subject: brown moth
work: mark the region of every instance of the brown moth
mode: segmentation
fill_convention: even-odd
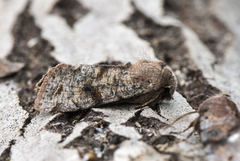
[[[233,101],[229,99],[227,95],[216,95],[218,96],[213,96],[204,101],[200,106],[199,105],[198,111],[191,112],[184,115],[175,120],[170,126],[176,122],[187,115],[194,113],[199,113],[199,116],[190,124],[188,128],[183,131],[183,132],[187,130],[192,127],[194,127],[194,131],[197,131],[200,136],[201,140],[204,145],[211,143],[216,143],[221,142],[225,140],[238,128],[240,128],[240,113],[236,105]]]
[[[196,123],[194,128],[199,134],[202,142],[205,147],[204,149],[206,154],[206,160],[215,160],[219,161],[224,160],[240,160],[239,150],[240,152],[240,114],[237,107],[235,103],[225,96],[215,96],[210,98],[201,104],[199,110],[199,118],[195,121]]]
[[[133,64],[129,63],[122,65],[82,65],[76,66],[65,64],[60,64],[50,69],[42,78],[36,86],[40,88],[35,103],[34,108],[40,111],[51,112],[69,112],[86,109],[108,104],[129,103],[137,104],[143,106],[147,105],[152,106],[156,105],[160,101],[173,99],[173,94],[176,89],[177,84],[175,76],[169,67],[165,65],[165,63],[161,61],[148,61],[139,61]]]
[[[196,121],[195,119],[196,125],[195,123],[195,128],[198,132],[200,135],[203,144],[218,142],[224,141],[225,140],[239,127],[240,123],[240,114],[235,103],[232,101],[226,96],[222,95],[223,96],[215,96],[211,97],[202,103],[199,107],[199,116]]]
[[[227,95],[220,95],[216,96],[213,96],[204,101],[199,107],[197,111],[191,112],[184,115],[175,120],[172,124],[167,127],[169,127],[177,121],[189,114],[195,113],[199,113],[199,116],[190,124],[188,128],[183,131],[183,132],[187,130],[192,127],[194,127],[193,132],[186,138],[188,138],[192,135],[194,131],[197,131],[204,146],[205,156],[205,160],[217,161],[236,160],[240,160],[240,113],[236,105],[233,101],[229,99]],[[180,131],[176,133],[181,133]]]

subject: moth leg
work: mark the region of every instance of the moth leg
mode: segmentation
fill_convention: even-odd
[[[138,106],[134,108],[136,109],[140,109],[146,106],[146,104],[141,104],[143,105],[138,105]]]
[[[147,106],[151,108],[152,109],[157,112],[157,110],[160,114],[161,112],[159,108],[158,109],[158,104],[153,105],[147,104],[142,104],[144,105],[139,105],[136,107],[135,108],[135,109],[139,109],[143,108]]]
[[[147,104],[153,100],[153,99],[149,101],[148,102],[141,105],[139,105],[136,107],[134,108],[137,109],[141,109],[145,107],[146,106],[152,107]]]
[[[139,105],[133,108],[137,110],[138,109],[143,109],[147,107],[145,106]]]
[[[182,131],[179,132],[170,132],[170,134],[180,134],[183,133],[192,127],[193,127],[194,122],[191,122],[191,124],[187,128]],[[193,132],[195,131],[193,130]],[[192,134],[192,132],[190,134]],[[189,138],[189,136],[187,138]],[[191,135],[190,136],[191,136]]]
[[[169,120],[167,118],[162,115],[161,114],[161,109],[159,105],[159,103],[153,105],[149,105],[150,108],[154,111],[161,117],[167,120]]]
[[[161,100],[162,94],[162,92],[159,92],[154,99],[150,100],[150,103],[148,105],[152,110],[156,112],[159,116],[167,120],[169,120],[167,118],[161,115],[161,109],[159,105]]]
[[[155,97],[141,105],[140,104],[137,108],[136,106],[136,109],[143,108],[145,106],[152,106],[156,104],[156,103],[153,102],[159,97],[161,93],[160,93],[155,96]],[[151,105],[151,103],[152,103],[152,104]]]
[[[199,118],[198,118],[193,121],[191,123],[187,128],[182,131],[178,132],[170,132],[170,134],[178,134],[183,133],[192,127],[194,127],[193,131],[184,139],[183,140],[183,141],[187,141],[188,138],[189,140],[189,136],[190,138],[195,131],[196,131],[196,127],[198,123],[199,119],[198,121]]]

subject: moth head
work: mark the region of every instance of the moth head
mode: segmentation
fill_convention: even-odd
[[[149,84],[149,87],[153,90],[155,91],[164,90],[163,96],[162,100],[169,100],[173,99],[173,95],[176,89],[177,85],[176,77],[175,76],[171,69],[163,62],[161,61],[152,61],[142,60],[144,61],[139,61],[131,66],[130,71],[132,77],[137,78],[138,78],[147,84]]]
[[[163,98],[161,99],[165,100],[169,100],[173,99],[173,95],[176,90],[177,86],[177,82],[176,78],[174,74],[170,68],[171,67],[165,66],[162,71],[161,79],[160,84],[162,89],[163,87],[164,91]]]

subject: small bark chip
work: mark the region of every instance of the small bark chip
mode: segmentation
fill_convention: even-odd
[[[139,61],[133,64],[129,63],[125,65],[82,65],[76,66],[64,64],[60,64],[48,71],[43,77],[37,85],[40,89],[38,93],[34,108],[41,111],[50,112],[69,112],[96,107],[107,104],[130,103],[138,104],[142,106],[148,105],[155,106],[159,101],[166,100],[171,100],[177,85],[175,76],[169,67],[165,65],[162,61],[148,61]]]

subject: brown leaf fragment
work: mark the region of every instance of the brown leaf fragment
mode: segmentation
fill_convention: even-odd
[[[64,64],[60,64],[48,71],[36,86],[40,88],[35,104],[34,108],[41,111],[50,112],[67,112],[74,111],[96,107],[107,104],[132,103],[143,106],[148,105],[152,106],[156,105],[159,101],[172,99],[173,94],[176,89],[176,79],[170,68],[161,61],[139,61],[134,64],[128,63],[124,65],[82,65],[76,66]]]
[[[0,78],[2,78],[10,75],[17,72],[23,68],[24,64],[24,63],[15,62],[11,62],[6,59],[0,59]]]

